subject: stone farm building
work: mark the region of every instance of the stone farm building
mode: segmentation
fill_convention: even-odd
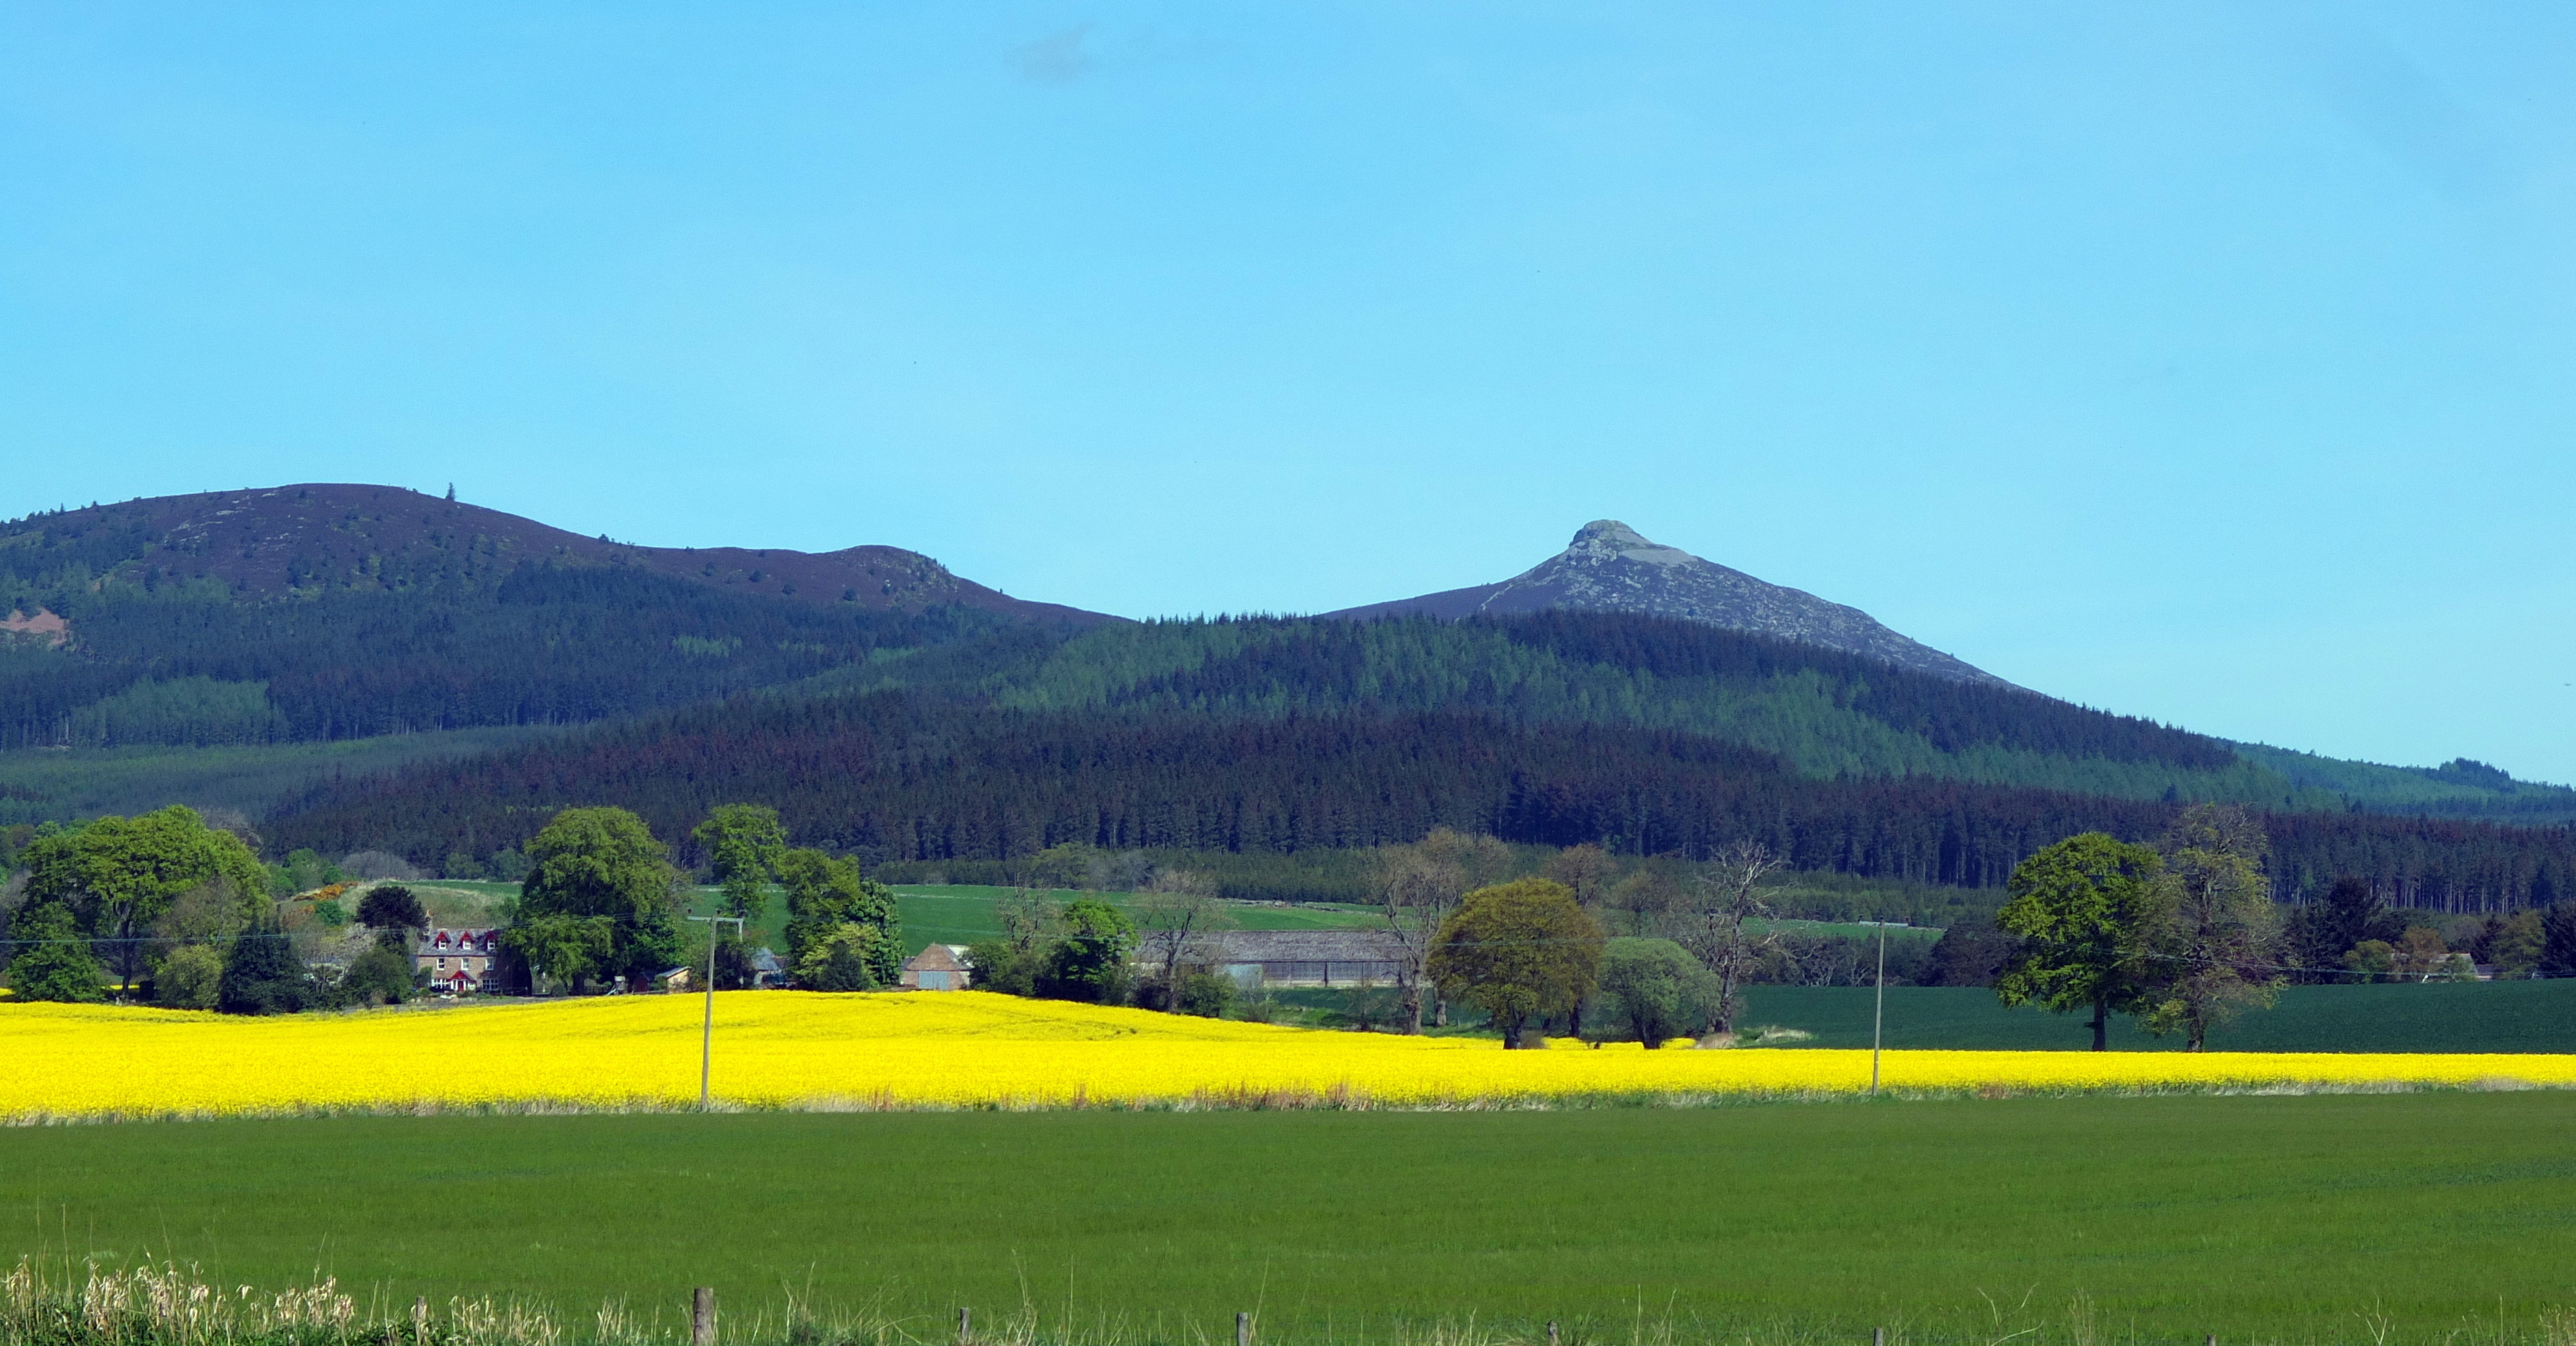
[[[903,964],[898,985],[908,989],[931,990],[968,990],[970,966],[965,960],[966,946],[932,943]]]
[[[1245,985],[1308,986],[1396,985],[1408,965],[1402,943],[1392,932],[1376,930],[1226,931],[1193,935],[1182,952],[1183,964],[1206,966]],[[1165,959],[1171,936],[1163,932],[1147,932],[1141,939],[1137,959],[1140,965],[1158,968]]]
[[[500,931],[496,928],[440,929],[431,930],[415,952],[415,969],[429,973],[431,984],[443,991],[461,995],[480,990],[498,956]]]

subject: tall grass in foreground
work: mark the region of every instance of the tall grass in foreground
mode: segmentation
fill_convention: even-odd
[[[610,1300],[581,1322],[521,1299],[484,1297],[397,1305],[375,1295],[364,1308],[330,1276],[282,1292],[210,1283],[197,1267],[168,1263],[114,1269],[24,1258],[0,1282],[0,1346],[681,1346],[689,1339],[686,1312],[637,1314],[623,1300]],[[1085,1320],[1070,1302],[1052,1316],[1028,1301],[998,1321],[975,1319],[971,1336],[959,1321],[897,1317],[875,1305],[825,1310],[789,1289],[781,1302],[717,1319],[718,1346],[1225,1346],[1232,1324],[1174,1326],[1104,1314]],[[1473,1317],[1389,1322],[1303,1336],[1317,1346],[1812,1346],[1870,1340],[1869,1331],[1794,1323],[1719,1324],[1652,1311],[1641,1298],[1633,1319],[1622,1322],[1491,1324]],[[2148,1346],[2158,1340],[2125,1329],[2080,1291],[2054,1313],[1982,1294],[1983,1311],[1952,1319],[1891,1318],[1883,1330],[1883,1346]],[[2521,1323],[2502,1316],[2411,1336],[2374,1308],[2365,1308],[2297,1335],[2249,1340],[2216,1331],[2208,1339],[2250,1346],[2279,1342],[2352,1346],[2576,1346],[2576,1312],[2553,1308]]]

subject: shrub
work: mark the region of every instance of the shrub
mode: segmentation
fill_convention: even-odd
[[[1234,1001],[1236,987],[1232,980],[1219,974],[1205,971],[1188,972],[1178,978],[1173,993],[1173,1007],[1178,1013],[1213,1018],[1222,1018]]]
[[[21,914],[12,927],[12,938],[19,942],[17,953],[9,965],[10,984],[18,999],[78,1003],[94,1002],[103,998],[100,967],[80,935],[70,911],[59,903],[48,903]]]
[[[404,1002],[415,991],[412,960],[394,947],[378,944],[370,947],[353,961],[338,983],[337,997],[343,1004],[376,1005]]]
[[[1036,981],[1038,994],[1051,998],[1115,1005],[1126,999],[1131,973],[1127,959],[1136,946],[1135,923],[1118,909],[1092,898],[1070,902],[1061,914],[1065,932],[1048,951]]]
[[[809,940],[804,956],[795,967],[796,984],[805,989],[829,992],[849,992],[873,990],[888,984],[877,974],[884,937],[876,926],[848,921],[833,928],[819,938]]]
[[[972,984],[975,989],[1025,997],[1036,995],[1035,979],[1042,958],[1034,950],[1025,952],[1009,940],[996,939],[977,943],[969,947],[966,959],[972,969]]]
[[[222,955],[211,945],[186,945],[171,951],[162,961],[153,976],[157,1003],[169,1008],[208,1010],[216,1008],[224,964]]]

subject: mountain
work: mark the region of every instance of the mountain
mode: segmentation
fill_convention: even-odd
[[[1119,619],[1010,597],[958,577],[925,555],[883,546],[816,555],[787,550],[651,548],[576,535],[511,515],[386,486],[312,485],[145,500],[37,515],[0,525],[0,747],[235,745],[324,741],[448,730],[573,724],[731,695],[1007,629],[1060,636]]]
[[[15,602],[0,601],[23,619],[42,605],[28,594],[75,570],[85,582],[111,577],[146,585],[213,580],[244,597],[308,596],[323,591],[401,591],[453,579],[483,581],[530,562],[574,569],[615,567],[738,593],[915,613],[940,605],[973,609],[1020,621],[1086,626],[1117,618],[1063,606],[1018,600],[957,576],[927,555],[889,546],[860,546],[819,554],[776,548],[658,548],[577,535],[523,517],[395,487],[352,484],[308,484],[155,498],[37,515],[0,523],[0,583],[22,591]]]
[[[1687,620],[1860,654],[1920,672],[1961,681],[2008,685],[2003,680],[1894,631],[1860,610],[1762,580],[1645,538],[1618,520],[1598,520],[1583,526],[1565,551],[1508,581],[1330,612],[1326,617],[1350,619],[1416,614],[1452,619],[1474,616],[1510,616],[1556,609],[1620,612]]]

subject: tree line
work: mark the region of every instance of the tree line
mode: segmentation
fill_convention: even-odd
[[[721,801],[771,800],[798,835],[872,863],[1011,859],[1071,841],[1111,850],[1160,849],[1282,854],[1410,843],[1438,826],[1556,848],[1592,843],[1621,854],[1705,859],[1739,842],[1757,842],[1795,868],[1972,888],[2000,887],[2024,858],[2065,836],[2096,830],[2133,843],[2161,836],[2182,805],[1932,779],[1816,780],[1755,749],[1676,732],[1590,724],[1516,724],[1481,713],[1325,713],[1230,719],[1012,709],[889,690],[823,698],[753,698],[590,731],[567,740],[324,785],[272,822],[272,836],[327,852],[378,844],[426,865],[521,844],[558,808],[601,799],[635,811],[664,835],[679,835]],[[2314,901],[2340,876],[2356,875],[2392,904],[2455,911],[2507,911],[2558,900],[2576,871],[2576,833],[2462,821],[2345,813],[2269,812],[2268,877],[2285,902]]]
[[[120,580],[54,598],[74,634],[68,646],[0,637],[0,747],[324,740],[475,726],[578,723],[698,702],[865,663],[874,651],[905,650],[987,634],[1001,619],[963,609],[936,608],[919,615],[734,594],[638,571],[522,563],[478,585],[455,578],[404,592],[334,590],[309,597],[240,601],[221,585],[152,587]]]

